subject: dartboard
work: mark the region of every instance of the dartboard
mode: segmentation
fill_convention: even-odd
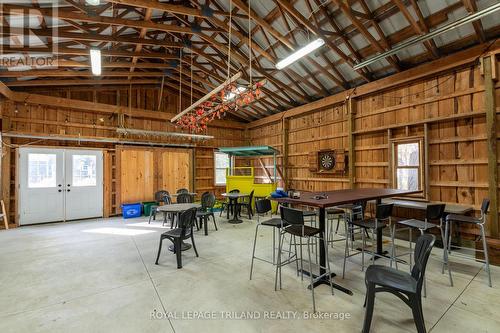
[[[335,159],[332,153],[325,153],[321,155],[320,163],[321,167],[325,170],[332,170],[335,164]]]

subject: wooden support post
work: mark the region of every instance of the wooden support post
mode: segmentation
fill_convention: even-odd
[[[498,164],[497,141],[497,122],[495,94],[495,84],[493,75],[496,71],[492,69],[497,66],[495,54],[484,58],[483,63],[485,94],[486,125],[488,160],[488,181],[490,205],[489,224],[490,236],[497,239],[499,235],[498,216]]]
[[[425,122],[424,127],[424,143],[423,141],[424,151],[424,184],[425,198],[426,200],[430,200],[430,173],[429,148],[430,150],[429,143],[429,130],[428,128],[429,124]]]
[[[355,176],[355,139],[354,132],[355,130],[354,117],[356,113],[356,104],[350,96],[348,96],[345,103],[346,110],[348,122],[348,150],[349,178],[349,185],[351,189],[356,187],[355,186],[356,181]]]
[[[387,139],[388,159],[388,186],[389,188],[393,188],[394,179],[393,170],[393,157],[392,136],[392,129],[388,128],[390,129],[387,129]]]
[[[9,219],[10,209],[11,183],[11,150],[10,146],[11,142],[11,138],[2,137],[2,142],[3,142],[1,154],[1,198],[4,202],[6,214],[7,219]],[[2,121],[2,132],[10,131],[10,121],[5,118]],[[15,220],[17,221],[17,217]]]
[[[283,118],[282,121],[282,152],[281,150],[282,156],[282,175],[281,175],[283,186],[286,190],[289,184],[288,160],[289,148],[288,142],[289,134],[289,119],[287,118]]]
[[[103,153],[103,182],[104,186],[103,187],[104,191],[103,196],[103,217],[108,218],[111,214],[111,210],[112,202],[111,198],[112,188],[112,168],[111,155],[106,149]]]

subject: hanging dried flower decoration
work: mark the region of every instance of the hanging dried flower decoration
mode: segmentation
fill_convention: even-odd
[[[195,109],[177,120],[176,125],[185,130],[198,133],[207,129],[208,123],[224,117],[227,113],[234,112],[252,103],[261,97],[262,93],[261,88],[265,82],[263,81],[257,83],[250,89],[238,88],[234,83],[227,86],[220,92],[219,96],[215,95],[209,100],[204,102]]]

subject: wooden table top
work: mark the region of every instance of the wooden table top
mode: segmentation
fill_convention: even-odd
[[[421,191],[410,191],[393,189],[371,188],[360,188],[358,189],[351,189],[317,192],[301,192],[301,197],[297,199],[289,198],[273,198],[272,200],[283,203],[300,204],[315,207],[324,208],[361,201],[365,201],[402,196],[418,193]],[[317,195],[325,196],[325,199],[315,199]]]
[[[437,204],[440,202],[428,202],[412,201],[402,200],[390,199],[386,199],[381,202],[386,203],[392,203],[396,207],[415,209],[426,210],[428,205],[433,204]],[[465,215],[473,211],[473,209],[471,206],[455,204],[446,204],[445,213],[452,214]]]
[[[188,210],[192,208],[200,208],[202,204],[192,203],[178,203],[174,204],[170,204],[159,206],[158,209],[160,211],[174,213],[182,212]]]

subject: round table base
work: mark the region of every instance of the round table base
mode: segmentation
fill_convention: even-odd
[[[182,242],[181,249],[181,251],[185,251],[190,249],[192,246],[191,244]],[[170,245],[168,249],[170,250],[168,251],[174,252],[175,248],[175,246],[174,245]]]
[[[238,224],[243,223],[243,220],[235,218],[228,220],[228,223],[233,224]]]

